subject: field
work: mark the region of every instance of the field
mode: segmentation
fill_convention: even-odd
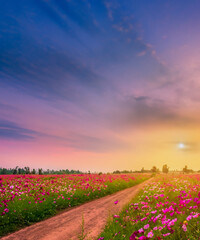
[[[95,199],[138,184],[149,178],[149,175],[134,174],[120,175],[100,175],[89,174],[85,175],[14,175],[0,176],[0,236],[1,236],[33,223],[49,217],[55,215],[59,210],[69,208],[73,206],[79,205],[90,200]]]
[[[182,175],[176,176],[169,174],[171,175],[162,175],[155,177],[151,183],[146,185],[144,189],[140,193],[137,198],[133,199],[130,204],[128,204],[120,214],[112,216],[107,225],[103,233],[99,236],[98,240],[119,240],[124,239],[131,240],[160,239],[181,240],[179,239],[188,240],[195,240],[200,239],[200,175]]]

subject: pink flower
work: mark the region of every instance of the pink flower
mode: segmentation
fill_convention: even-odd
[[[165,236],[163,237],[168,236],[170,235],[170,233],[167,233],[162,235]]]
[[[144,236],[141,236],[137,239],[140,240],[144,240],[148,239],[148,238]]]
[[[148,224],[147,223],[144,227],[144,229],[148,229],[150,225]]]
[[[183,231],[187,231],[187,227],[184,223],[182,226]]]
[[[154,236],[153,231],[150,231],[147,235],[148,238],[152,238]]]
[[[129,240],[136,240],[136,236],[137,236],[139,232],[137,231],[133,232],[134,233],[130,236]]]
[[[154,211],[150,212],[153,214],[154,214],[158,211],[156,210]]]
[[[185,219],[188,221],[192,219],[192,216],[190,215]]]
[[[138,230],[139,233],[143,233],[144,232],[143,228],[142,228]]]

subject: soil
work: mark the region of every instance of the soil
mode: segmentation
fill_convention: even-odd
[[[122,209],[142,188],[147,182],[151,181],[151,178],[143,183],[107,196],[101,198],[81,205],[65,211],[57,215],[46,220],[42,221],[20,230],[0,239],[5,240],[77,240],[81,233],[82,219],[84,219],[84,230],[87,235],[85,239],[97,239],[98,235],[102,232],[107,222],[109,216],[115,214],[119,213]],[[116,200],[119,203],[115,204]]]

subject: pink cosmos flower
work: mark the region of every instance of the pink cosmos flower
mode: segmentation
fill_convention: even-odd
[[[141,236],[137,239],[140,240],[144,240],[148,239],[148,238],[144,236]]]
[[[182,226],[183,231],[187,231],[187,227],[184,223]]]
[[[188,221],[192,219],[192,216],[190,215],[185,219]]]
[[[148,238],[152,238],[154,236],[153,231],[150,231],[147,235]]]
[[[148,224],[147,223],[144,227],[144,229],[148,229],[150,225]]]
[[[167,233],[162,235],[165,236],[163,237],[168,236],[170,235],[170,233]]]

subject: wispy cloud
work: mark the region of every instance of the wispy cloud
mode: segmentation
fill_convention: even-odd
[[[0,139],[4,140],[27,141],[31,141],[40,140],[44,142],[49,141],[67,148],[72,148],[78,150],[93,152],[106,152],[111,151],[117,148],[119,149],[124,148],[128,148],[129,146],[128,144],[116,139],[104,138],[100,138],[98,137],[81,134],[74,132],[70,132],[65,136],[61,136],[50,134],[21,127],[20,125],[14,122],[6,120],[0,119]]]
[[[139,126],[143,127],[154,126],[169,126],[169,125],[179,127],[184,125],[191,124],[191,118],[187,116],[182,115],[181,111],[175,106],[171,105],[163,100],[159,99],[152,98],[148,96],[141,96],[137,97],[133,96],[129,96],[119,103],[118,108],[112,115],[111,120],[113,123],[124,128],[136,128]]]
[[[35,131],[28,129],[20,127],[19,125],[13,122],[5,120],[0,119],[0,139],[15,140],[20,140],[18,141],[25,140],[34,140],[35,138],[38,133]]]

